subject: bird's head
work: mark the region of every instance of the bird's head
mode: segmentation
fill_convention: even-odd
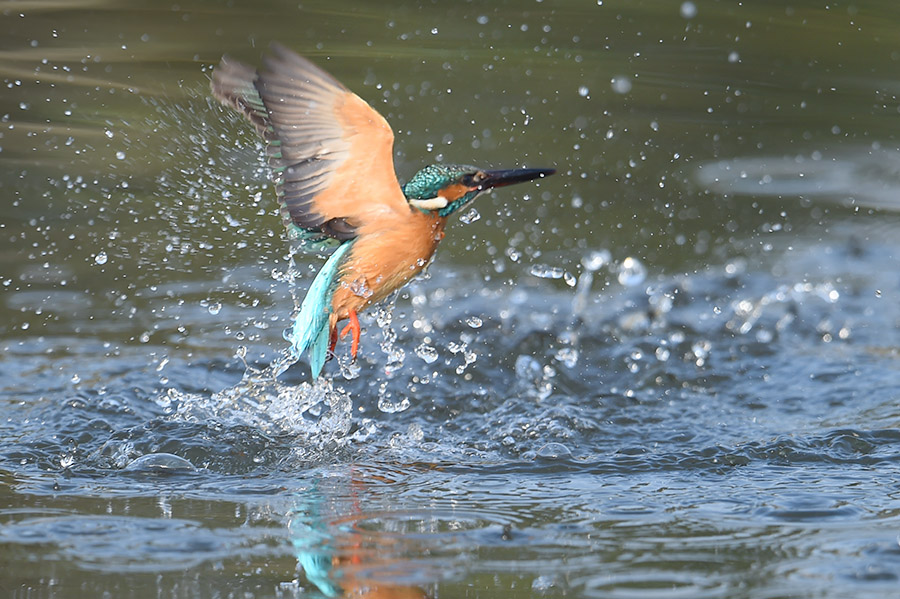
[[[403,187],[403,192],[411,206],[425,213],[436,213],[442,216],[448,216],[466,205],[482,192],[494,188],[544,177],[554,174],[556,169],[530,169],[484,170],[473,166],[433,164],[421,169]]]

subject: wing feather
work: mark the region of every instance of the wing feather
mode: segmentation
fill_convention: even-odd
[[[212,90],[217,99],[241,111],[267,143],[267,155],[286,226],[301,229],[303,239],[320,239],[319,234],[338,240],[346,240],[361,234],[361,229],[375,230],[378,226],[390,226],[386,219],[408,217],[409,208],[395,175],[393,163],[393,133],[385,119],[364,101],[323,70],[280,44],[273,43],[261,69],[257,70],[225,56],[213,73]]]

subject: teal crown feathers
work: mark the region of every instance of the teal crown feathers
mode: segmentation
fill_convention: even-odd
[[[464,176],[478,171],[477,167],[466,165],[454,165],[432,164],[418,171],[403,187],[403,192],[407,200],[417,200],[435,198],[440,191],[449,185],[459,181]],[[452,214],[474,199],[479,194],[481,190],[473,190],[438,210],[438,214],[443,217]]]

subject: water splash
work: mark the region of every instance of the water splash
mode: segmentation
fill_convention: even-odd
[[[233,386],[209,395],[187,393],[171,388],[156,400],[175,418],[190,422],[207,422],[213,420],[232,426],[253,426],[270,435],[288,434],[305,436],[304,448],[313,451],[337,444],[347,444],[352,422],[352,401],[350,395],[327,378],[321,377],[312,383],[306,382],[296,385],[280,382],[277,377],[296,361],[286,350],[267,366],[261,369],[248,365],[240,382]]]
[[[515,370],[517,385],[524,396],[531,397],[538,401],[542,401],[551,395],[553,388],[552,380],[557,373],[550,365],[543,365],[534,357],[526,355],[519,355],[515,362]]]
[[[387,361],[384,368],[386,375],[390,378],[397,374],[403,366],[406,356],[406,352],[400,347],[396,346],[397,334],[391,325],[393,317],[393,309],[396,296],[396,292],[386,300],[384,304],[378,307],[376,311],[376,323],[381,330],[382,334],[382,341],[380,344],[381,351],[387,356]]]
[[[572,300],[572,308],[573,316],[576,320],[581,319],[587,307],[589,296],[596,272],[602,268],[609,265],[612,259],[611,253],[606,249],[592,251],[583,257],[581,261],[583,269],[575,284],[575,293]]]
[[[800,305],[814,306],[817,304],[823,309],[815,326],[817,332],[824,341],[828,342],[836,338],[845,339],[850,338],[851,328],[847,322],[837,326],[829,316],[841,298],[841,294],[832,282],[825,281],[820,283],[800,282],[790,285],[780,285],[775,289],[755,298],[739,298],[731,302],[731,316],[725,324],[726,329],[744,336],[754,331],[758,341],[767,343],[786,330],[795,322]]]
[[[478,357],[477,353],[468,347],[474,341],[475,337],[468,333],[464,332],[460,334],[460,342],[450,342],[447,347],[450,352],[455,355],[462,355],[462,361],[455,370],[457,375],[462,375],[470,365],[476,362]]]

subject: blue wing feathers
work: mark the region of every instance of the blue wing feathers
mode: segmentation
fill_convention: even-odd
[[[310,365],[313,378],[318,378],[324,366],[327,356],[329,337],[329,328],[326,320],[325,326],[321,327],[314,341],[310,350]]]
[[[353,240],[340,245],[328,259],[313,281],[301,305],[300,311],[296,317],[292,326],[285,334],[285,339],[291,343],[294,356],[298,359],[303,353],[308,351],[313,379],[321,374],[327,356],[329,337],[329,319],[331,312],[331,302],[342,262],[353,245]]]

